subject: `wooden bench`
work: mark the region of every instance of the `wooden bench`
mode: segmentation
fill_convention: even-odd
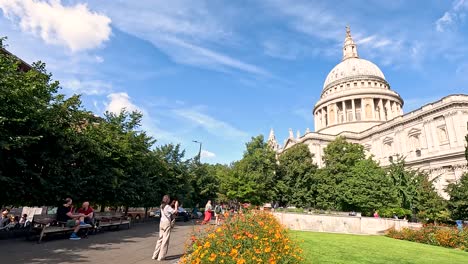
[[[121,213],[115,212],[95,212],[94,215],[95,222],[98,229],[100,229],[104,227],[113,227],[120,228],[120,226],[125,225],[129,228],[130,228],[131,222],[130,218]]]
[[[31,226],[31,232],[39,235],[38,243],[40,243],[43,237],[49,234],[56,233],[54,234],[61,233],[68,233],[73,231],[75,227],[66,227],[66,223],[58,222],[56,219],[56,214],[50,215],[34,215],[33,220]],[[80,230],[85,230],[87,236],[88,231],[94,229],[94,226],[87,227],[80,227]]]

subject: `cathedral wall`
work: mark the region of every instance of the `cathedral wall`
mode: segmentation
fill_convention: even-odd
[[[345,136],[349,142],[363,144],[366,154],[371,155],[383,166],[388,166],[400,156],[405,157],[406,164],[413,168],[427,171],[433,179],[438,177],[434,184],[439,193],[447,199],[444,189],[448,184],[458,180],[464,172],[468,172],[467,163],[464,154],[466,143],[465,137],[468,133],[468,95],[455,95],[443,98],[436,102],[424,106],[419,109],[371,128],[361,133],[341,132],[336,134]],[[289,148],[298,143],[306,144],[314,156],[313,160],[320,167],[325,166],[322,160],[324,147],[335,138],[334,133],[322,133],[312,132],[287,143],[282,150]],[[340,125],[341,131],[345,130]]]

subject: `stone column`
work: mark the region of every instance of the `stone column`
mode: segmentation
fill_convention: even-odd
[[[351,99],[352,107],[352,116],[353,120],[351,121],[356,121],[356,112],[354,99]]]
[[[335,124],[339,124],[338,115],[338,103],[336,103],[334,104],[335,112],[334,111],[335,118]]]
[[[434,121],[430,123],[430,133],[432,137],[433,141],[433,146],[436,152],[437,151],[440,149],[440,144],[438,134],[437,128],[435,123]]]
[[[371,109],[372,107],[371,111],[372,115],[371,120],[375,120],[375,110],[374,99],[372,98],[370,99],[371,103]]]
[[[319,116],[318,111],[314,113],[313,112],[314,120],[314,129],[317,130],[318,128],[318,122]]]
[[[456,114],[452,116],[455,127],[455,131],[457,136],[458,145],[460,146],[464,146],[464,135],[466,134],[464,130],[465,130],[465,122],[463,122],[462,116],[460,111],[458,111],[455,113]]]
[[[346,105],[345,101],[346,101],[345,99],[343,102],[342,100],[343,114],[343,122],[348,122],[347,117]]]
[[[391,105],[391,101],[389,100],[386,101],[386,107],[385,105],[387,112],[386,110],[387,114],[387,120],[391,120],[393,117],[393,115]]]
[[[430,123],[432,122],[428,121],[424,121],[423,124],[424,134],[426,141],[426,147],[428,152],[432,152],[432,150],[434,146],[433,140],[433,136],[431,132]]]
[[[385,121],[384,112],[383,99],[379,99],[378,105],[379,109],[379,120],[381,121]]]
[[[444,115],[446,121],[446,125],[447,133],[451,147],[456,147],[457,145],[457,137],[456,133],[455,128],[453,117],[456,112],[450,112]]]

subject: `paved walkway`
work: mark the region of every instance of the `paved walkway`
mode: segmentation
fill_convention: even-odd
[[[151,259],[158,232],[158,223],[149,223],[135,224],[130,230],[123,229],[116,231],[104,231],[96,235],[92,235],[85,239],[74,241],[69,240],[65,237],[55,237],[45,240],[40,244],[22,239],[12,240],[0,240],[0,255],[1,263],[55,264],[61,263],[65,264],[72,263],[84,263],[99,264],[103,263],[120,264],[136,264],[159,263],[170,264],[177,263],[179,258],[184,252],[184,247],[194,227],[192,222],[183,223],[177,222],[176,227],[172,230],[169,250],[167,260],[162,262],[158,262]]]

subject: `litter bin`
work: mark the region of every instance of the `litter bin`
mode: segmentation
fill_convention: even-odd
[[[460,232],[463,230],[463,224],[462,220],[456,220],[457,227]]]

